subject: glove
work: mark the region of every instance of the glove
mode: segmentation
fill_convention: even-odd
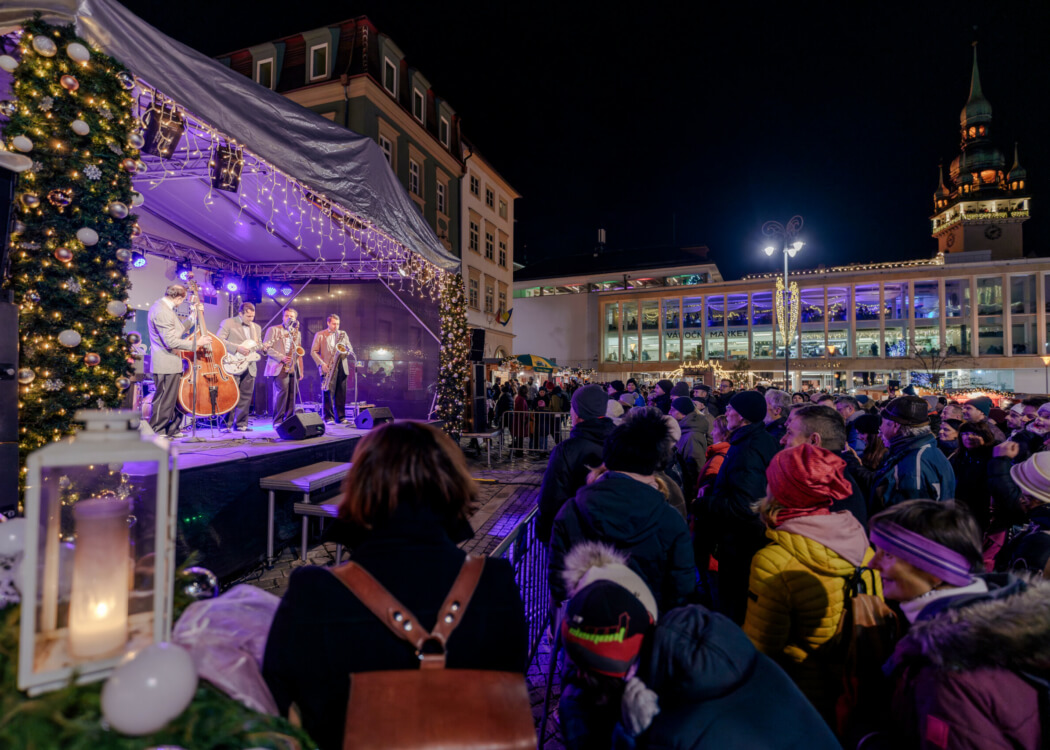
[[[657,694],[651,690],[638,677],[633,677],[627,682],[621,702],[622,723],[630,735],[637,736],[646,730],[660,711]]]

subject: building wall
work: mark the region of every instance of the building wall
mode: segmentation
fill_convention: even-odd
[[[560,367],[594,368],[597,364],[598,352],[599,294],[570,294],[562,295],[515,299],[515,316],[517,320],[515,354],[532,354],[555,359]]]

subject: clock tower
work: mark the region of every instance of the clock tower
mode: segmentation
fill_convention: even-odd
[[[939,183],[934,195],[935,213],[932,217],[932,236],[938,240],[938,252],[944,254],[971,251],[990,250],[993,260],[1023,257],[1022,224],[1029,216],[1030,196],[1028,192],[1026,171],[1020,166],[1017,144],[1014,149],[1014,163],[1009,172],[1004,172],[1005,162],[1003,154],[991,140],[992,108],[982,91],[975,45],[969,97],[960,115],[961,137],[961,152],[951,163],[949,169],[950,186],[945,186],[943,168],[939,167]]]

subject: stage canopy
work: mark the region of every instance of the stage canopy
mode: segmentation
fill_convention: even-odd
[[[156,155],[157,139],[147,130],[148,143],[133,183],[146,202],[136,210],[143,233],[136,241],[136,249],[218,270],[277,278],[411,278],[424,285],[440,271],[457,271],[461,263],[441,243],[397,179],[376,143],[333,123],[157,31],[114,0],[5,0],[0,6],[0,33],[13,32],[37,10],[51,23],[75,23],[79,35],[128,67],[135,75],[136,114],[160,127],[161,138],[182,128],[168,159]],[[235,190],[220,189],[215,161],[232,177],[240,167],[240,178]]]

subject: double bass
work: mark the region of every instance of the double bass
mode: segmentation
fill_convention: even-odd
[[[196,351],[180,351],[181,356],[189,365],[179,381],[178,404],[181,411],[194,417],[220,416],[232,411],[239,399],[239,386],[220,364],[227,353],[224,343],[214,336],[210,336],[210,342],[204,346],[198,346]],[[198,284],[191,273],[186,283],[195,299],[192,306],[196,320],[198,336],[208,335],[202,309]],[[194,394],[194,376],[196,372],[196,394]]]

